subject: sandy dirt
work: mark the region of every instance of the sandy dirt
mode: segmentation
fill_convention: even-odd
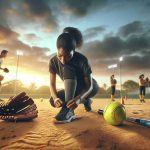
[[[22,150],[26,149],[51,150],[112,150],[150,150],[150,128],[146,127],[136,124],[125,121],[122,126],[112,126],[106,123],[102,116],[97,113],[98,108],[104,109],[109,102],[109,100],[105,99],[94,99],[92,104],[93,108],[93,112],[85,112],[83,105],[81,105],[75,110],[76,114],[82,118],[67,124],[54,124],[54,116],[58,113],[59,109],[52,108],[49,104],[49,101],[46,99],[37,99],[35,101],[37,105],[39,113],[37,118],[30,122],[24,122],[14,123],[10,122],[0,121],[0,150]],[[125,105],[127,113],[127,116],[141,118],[150,119],[150,101],[148,101],[144,104],[142,104],[137,100],[127,100]]]

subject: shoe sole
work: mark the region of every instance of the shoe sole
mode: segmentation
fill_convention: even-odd
[[[74,116],[71,117],[67,120],[60,121],[56,120],[53,122],[56,124],[62,124],[69,123],[75,120],[81,119],[83,117],[78,117],[74,115]]]

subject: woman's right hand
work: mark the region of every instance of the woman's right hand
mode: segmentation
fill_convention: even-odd
[[[54,101],[54,104],[56,108],[57,108],[61,107],[63,103],[61,99],[60,98],[56,98]]]
[[[4,68],[3,70],[6,74],[7,73],[9,72],[8,68]]]

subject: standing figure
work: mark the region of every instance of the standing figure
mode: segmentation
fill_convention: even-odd
[[[1,67],[3,62],[3,59],[7,57],[7,55],[8,51],[6,50],[2,50],[0,54],[0,69],[4,71],[6,73],[10,72],[9,71],[7,68],[3,68]],[[4,78],[4,76],[2,75],[0,75],[0,85],[1,87],[1,83]]]
[[[144,96],[145,98],[146,90],[146,84],[148,83],[149,79],[148,78],[144,79],[144,74],[141,74],[139,77],[139,84],[140,96],[139,94],[140,101],[141,103],[145,103]]]
[[[114,97],[115,97],[116,88],[117,80],[116,80],[114,75],[111,75],[110,79],[111,85],[111,100],[114,101],[115,101]]]

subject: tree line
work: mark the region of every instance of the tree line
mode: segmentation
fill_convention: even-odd
[[[49,86],[43,85],[39,87],[37,87],[35,83],[31,83],[29,86],[24,85],[21,81],[17,80],[10,80],[12,81],[4,82],[2,85],[0,91],[0,95],[12,95],[16,93],[19,93],[23,91],[27,93],[29,95],[40,97],[50,97],[50,91]],[[125,81],[122,85],[122,91],[124,94],[128,94],[129,92],[133,92],[139,89],[139,84],[136,82],[132,80],[127,80],[129,81]],[[102,84],[104,85],[100,85],[99,90],[96,97],[99,97],[101,95],[110,95],[111,93],[111,87],[106,84]],[[116,91],[116,95],[120,95],[120,90],[117,89]],[[16,89],[15,87],[16,84]]]
[[[50,95],[50,91],[49,86],[43,85],[39,87],[37,87],[35,83],[31,83],[31,84],[27,86],[24,84],[19,80],[10,80],[12,81],[4,82],[2,85],[0,91],[0,95],[4,95],[1,97],[7,97],[12,96],[16,94],[24,91],[25,92],[29,95],[35,96],[40,98],[41,97],[49,97]]]

